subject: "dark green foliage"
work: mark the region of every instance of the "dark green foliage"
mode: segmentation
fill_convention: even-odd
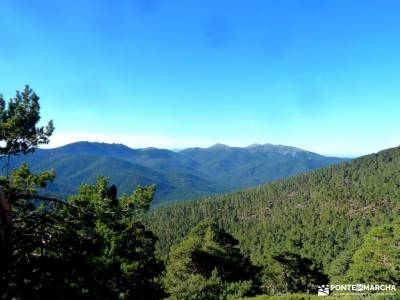
[[[400,221],[395,221],[390,224],[379,226],[373,229],[365,236],[364,241],[360,248],[357,250],[352,258],[352,262],[346,276],[346,280],[349,282],[355,282],[375,284],[375,283],[384,284],[391,284],[396,286],[400,285]]]
[[[137,214],[148,208],[155,191],[153,186],[143,188],[139,186],[132,195],[121,200],[116,197],[116,189],[114,185],[109,187],[105,179],[99,179],[96,185],[83,185],[78,195],[72,197],[67,203],[83,212],[77,220],[75,215],[68,214],[63,218],[68,225],[67,231],[71,236],[70,240],[74,243],[81,243],[82,247],[72,245],[71,249],[76,253],[69,253],[72,260],[79,259],[80,263],[73,265],[77,268],[69,271],[71,278],[75,278],[80,294],[84,294],[86,289],[89,297],[115,299],[119,297],[131,299],[158,299],[162,293],[156,279],[162,271],[162,265],[154,256],[156,238],[151,232],[146,230],[143,225],[135,220]]]
[[[0,185],[4,199],[1,200],[6,202],[7,208],[6,212],[3,205],[1,228],[2,234],[2,239],[0,247],[1,256],[0,263],[0,286],[2,289],[0,294],[6,299],[17,295],[16,293],[25,298],[30,294],[25,292],[29,289],[33,296],[37,289],[46,284],[42,280],[47,271],[56,267],[51,257],[44,257],[44,248],[48,241],[48,234],[45,228],[50,224],[54,224],[54,219],[49,216],[47,211],[54,207],[54,203],[50,203],[46,206],[40,205],[32,199],[22,199],[17,195],[34,193],[40,188],[45,187],[46,183],[54,178],[54,174],[50,172],[45,172],[41,174],[35,175],[31,173],[26,165],[22,165],[20,168],[13,171],[9,180],[2,179]],[[53,284],[53,278],[49,278],[48,284]],[[41,269],[42,264],[49,267],[46,269]],[[27,289],[21,288],[24,285]]]
[[[41,144],[47,144],[54,129],[52,121],[51,121],[44,127],[38,127],[37,124],[40,119],[40,111],[39,98],[27,85],[22,92],[17,91],[15,97],[9,100],[7,105],[2,95],[0,95],[0,140],[5,144],[0,147],[0,157],[13,155],[21,153],[25,154],[34,151],[37,146]]]
[[[363,237],[373,226],[390,223],[400,210],[400,172],[400,148],[394,148],[344,163],[272,183],[258,188],[192,202],[182,203],[155,209],[147,216],[145,221],[160,239],[159,244],[160,255],[166,255],[172,245],[177,243],[198,223],[206,219],[216,219],[218,224],[239,240],[242,251],[249,254],[255,263],[264,264],[265,254],[287,251],[311,258],[318,264],[322,264],[324,272],[328,273],[332,280],[339,281],[345,274],[349,264],[348,259],[361,244]]]
[[[214,223],[210,222],[204,222],[197,225],[185,239],[178,245],[172,249],[168,260],[164,282],[166,289],[170,295],[170,299],[226,299],[227,297],[240,296],[251,293],[254,288],[257,270],[250,262],[248,258],[241,254],[238,247],[238,241]]]
[[[303,257],[297,254],[291,253],[286,252],[278,255],[273,258],[280,263],[283,267],[283,281],[286,286],[286,291],[293,293],[305,292],[308,293],[315,293],[319,285],[328,284],[329,282],[328,276],[322,272],[320,266],[316,265],[311,259]]]
[[[137,214],[148,208],[154,194],[154,187],[138,187],[133,195],[120,201],[117,197],[115,186],[108,186],[107,180],[100,178],[96,185],[83,185],[78,195],[72,197],[65,203],[34,202],[35,196],[30,200],[15,198],[12,202],[12,227],[10,232],[9,247],[6,257],[2,257],[2,261],[7,264],[7,269],[2,269],[1,284],[6,287],[2,294],[7,298],[15,297],[45,299],[159,299],[163,293],[158,279],[164,267],[154,256],[156,237],[139,222],[135,221]],[[13,176],[19,176],[20,172],[16,171]]]

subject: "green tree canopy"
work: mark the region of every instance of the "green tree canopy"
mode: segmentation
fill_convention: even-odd
[[[8,156],[23,153],[33,152],[39,144],[46,144],[49,142],[49,138],[52,134],[54,129],[53,122],[49,121],[46,126],[38,126],[38,122],[40,121],[40,111],[39,98],[35,92],[34,92],[27,84],[22,92],[17,91],[15,97],[10,99],[7,104],[2,95],[0,95],[0,142],[2,143],[0,147],[0,157]]]
[[[316,291],[318,285],[327,284],[329,281],[328,276],[324,274],[320,266],[314,262],[310,259],[299,255],[294,253],[285,252],[281,254],[274,256],[274,259],[282,265],[283,269],[283,278],[286,285],[287,291],[294,293],[301,292],[305,292],[310,293]]]
[[[390,224],[376,227],[370,230],[370,232],[365,236],[363,244],[355,253],[352,259],[352,263],[347,273],[346,278],[347,282],[352,282],[374,284],[391,284],[399,286],[400,284],[400,221],[395,221]]]
[[[171,251],[166,270],[166,274],[164,282],[167,290],[170,294],[170,299],[224,299],[228,297],[241,296],[252,291],[257,270],[251,263],[248,258],[241,253],[238,247],[238,241],[225,231],[212,222],[206,221],[197,225],[183,241]]]
[[[131,197],[125,197],[123,202],[118,198],[115,186],[110,186],[105,178],[99,178],[95,185],[83,185],[77,195],[73,196],[65,203],[37,200],[33,195],[31,199],[15,199],[11,214],[13,223],[11,227],[7,255],[1,259],[7,267],[2,269],[1,284],[7,288],[2,291],[6,298],[15,297],[25,299],[31,298],[76,299],[160,299],[163,294],[158,278],[163,270],[163,265],[155,256],[156,237],[137,220],[136,216],[145,211],[153,197],[155,190],[153,186],[145,187],[138,187]],[[135,202],[137,193],[144,193],[148,196],[138,208]],[[26,176],[26,171],[22,173],[17,170],[13,172],[12,178]]]

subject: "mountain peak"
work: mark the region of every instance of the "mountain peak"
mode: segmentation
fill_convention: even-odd
[[[247,149],[253,153],[258,152],[271,152],[278,153],[284,155],[289,155],[294,156],[298,153],[304,153],[308,152],[300,148],[290,146],[280,145],[276,145],[269,143],[265,143],[267,144],[252,144],[246,147],[246,149]]]
[[[71,147],[83,146],[90,147],[114,147],[127,148],[131,149],[131,148],[121,143],[113,143],[99,142],[95,142],[87,141],[81,140],[83,141],[79,141],[71,143],[58,147],[56,148]]]
[[[249,145],[245,148],[254,148],[259,147],[264,145],[258,143],[254,143]]]
[[[211,146],[207,148],[209,149],[230,149],[231,147],[225,144],[219,143],[217,143]]]

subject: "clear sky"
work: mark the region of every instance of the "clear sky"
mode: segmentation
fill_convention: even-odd
[[[79,140],[92,140],[124,143],[133,147],[151,146],[173,148],[192,146],[208,146],[217,142],[240,146],[255,143],[270,143],[292,145],[324,154],[351,156],[369,153],[400,144],[400,1],[370,0],[224,0],[117,0],[113,1],[87,0],[0,0],[0,91],[7,99],[28,83],[41,97],[43,120],[54,119],[56,130],[52,146]]]

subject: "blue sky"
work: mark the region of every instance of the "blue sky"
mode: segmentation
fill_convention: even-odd
[[[400,126],[400,1],[336,0],[253,0],[245,1],[225,0],[136,0],[104,1],[0,0],[0,91],[7,99],[28,83],[41,97],[43,120],[55,119],[56,131],[51,145],[55,146],[78,140],[92,140],[124,143],[133,147],[151,146],[173,148],[210,145],[217,142],[240,146],[255,143],[270,143],[291,145],[325,154],[356,156],[398,145]]]

